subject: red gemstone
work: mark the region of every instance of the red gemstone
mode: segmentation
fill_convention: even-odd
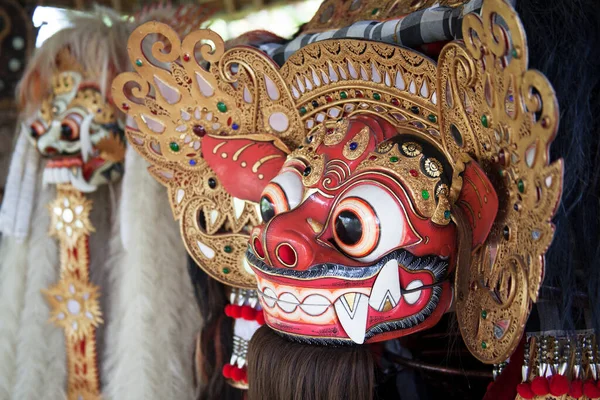
[[[232,120],[232,119],[230,116],[227,121],[227,125],[230,126],[231,126]]]
[[[130,106],[126,103],[122,103],[122,108],[127,111],[128,110],[130,109]]]
[[[334,99],[330,96],[329,95],[325,96],[325,99],[327,103],[331,103],[333,100]]]
[[[412,169],[409,171],[410,173],[413,177],[417,177],[418,175],[418,171],[417,171],[413,169]]]
[[[201,125],[194,125],[192,129],[194,134],[199,137],[201,137],[205,136],[206,132],[205,128]]]
[[[261,258],[264,258],[265,256],[264,250],[261,241],[256,237],[255,236],[253,243],[254,250],[257,255]]]
[[[363,91],[357,90],[355,92],[355,97],[359,98],[363,98],[364,96],[365,95],[361,92]]]
[[[296,254],[293,248],[288,243],[284,243],[279,246],[277,250],[277,254],[280,260],[287,266],[293,266],[296,264],[297,260]]]
[[[153,115],[157,115],[157,111],[155,110],[151,110],[151,112]]]
[[[332,128],[328,128],[326,132],[328,135],[332,134],[334,133],[334,129]]]
[[[506,157],[504,149],[501,149],[498,154],[498,162],[502,165],[506,165]]]
[[[187,62],[190,60],[190,55],[186,53],[186,54],[183,55],[183,59],[186,63]]]
[[[373,155],[369,157],[369,161],[370,159],[372,161],[378,159],[376,158],[378,157]]]
[[[392,98],[391,102],[392,104],[393,105],[397,107],[400,105],[399,100],[396,98]]]

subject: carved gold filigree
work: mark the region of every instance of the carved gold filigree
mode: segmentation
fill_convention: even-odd
[[[304,133],[290,93],[277,70],[277,66],[260,51],[247,47],[225,50],[223,40],[214,32],[206,30],[194,31],[181,40],[175,32],[165,24],[153,22],[142,25],[134,31],[129,40],[130,56],[136,72],[121,74],[113,83],[113,96],[116,102],[132,119],[132,127],[126,131],[130,142],[142,156],[155,166],[150,172],[169,189],[169,196],[174,216],[179,220],[185,244],[199,265],[213,277],[229,285],[245,288],[254,288],[255,279],[244,265],[245,246],[240,245],[252,226],[260,222],[260,215],[255,204],[249,202],[245,205],[225,192],[214,173],[202,158],[202,138],[207,134],[231,136],[241,134],[258,134],[275,137],[294,148],[303,140]],[[144,51],[143,40],[159,32],[165,40],[153,42],[151,51]],[[214,188],[207,185],[209,177],[214,183]]]
[[[111,133],[106,137],[101,139],[96,143],[95,147],[99,152],[99,156],[103,159],[112,162],[123,162],[125,158],[126,149],[124,141],[121,138],[119,134],[115,133]]]
[[[466,269],[459,265],[456,278],[457,313],[462,334],[469,349],[479,359],[488,363],[502,362],[512,353],[521,338],[532,300],[536,301],[543,276],[544,254],[552,240],[554,228],[550,221],[559,202],[562,186],[562,161],[549,164],[549,146],[555,135],[558,123],[558,108],[552,87],[541,73],[527,69],[527,51],[524,30],[514,10],[505,1],[484,1],[481,16],[470,14],[463,21],[464,44],[452,43],[446,46],[440,55],[438,69],[438,84],[440,95],[440,130],[445,149],[453,160],[457,160],[465,153],[471,154],[478,161],[492,181],[499,196],[500,209],[489,239],[473,255],[471,264]]]
[[[439,177],[434,177],[428,176],[421,171],[421,159],[425,156],[408,157],[397,147],[399,146],[394,144],[392,148],[383,153],[377,152],[371,153],[371,155],[359,165],[357,171],[378,169],[388,171],[391,175],[400,177],[405,184],[404,187],[412,201],[417,212],[421,215],[431,218],[436,210],[438,201],[435,195],[437,186],[441,183]],[[448,217],[441,220],[444,224],[448,224]],[[442,215],[445,210],[450,210],[449,205],[442,211]]]

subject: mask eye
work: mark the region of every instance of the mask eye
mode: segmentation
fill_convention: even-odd
[[[415,243],[418,239],[408,223],[403,206],[388,190],[373,184],[357,186],[346,192],[336,206],[332,215],[333,231],[333,238],[337,246],[348,256],[364,262],[372,262],[393,249]]]
[[[346,197],[339,203],[333,216],[334,220],[334,238],[338,246],[348,255],[355,258],[361,258],[371,253],[379,241],[380,233],[380,224],[377,215],[371,205],[363,199],[356,197]]]
[[[44,126],[39,122],[35,120],[30,127],[30,134],[33,139],[37,139],[38,138],[44,134],[46,130]]]
[[[61,140],[68,141],[74,141],[79,139],[79,128],[83,118],[77,114],[69,114],[63,121],[61,125]]]
[[[290,210],[298,206],[302,200],[303,191],[303,187],[301,179],[297,172],[290,171],[285,171],[274,178],[267,186],[264,190],[260,202],[260,207],[262,219],[266,223],[276,215]]]

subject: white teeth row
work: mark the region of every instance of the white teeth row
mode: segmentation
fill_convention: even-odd
[[[414,305],[421,296],[422,291],[417,289],[423,286],[423,281],[415,280],[409,283],[403,293],[400,286],[398,264],[397,260],[390,260],[384,266],[379,273],[369,296],[362,293],[347,293],[337,299],[334,303],[335,310],[339,321],[350,339],[359,344],[364,343],[369,306],[378,311],[384,311],[388,302],[391,304],[391,308],[396,307],[402,297],[407,304]],[[322,315],[332,303],[325,297],[317,294],[309,295],[302,303],[291,293],[283,293],[278,297],[274,290],[268,287],[263,290],[262,296],[266,306],[272,308],[276,304],[285,312],[290,313],[295,311],[298,306],[306,313],[312,316]]]
[[[298,306],[307,314],[313,316],[317,316],[323,314],[331,304],[327,298],[318,294],[313,294],[305,298],[303,302],[301,302],[292,294],[288,292],[281,294],[278,298],[274,291],[270,288],[265,288],[263,292],[263,299],[266,305],[271,308],[277,304],[284,312],[291,313],[295,311]]]
[[[64,167],[62,168],[45,168],[43,176],[43,180],[45,184],[53,184],[70,183],[72,173],[70,168]]]
[[[43,175],[43,184],[52,184],[71,183],[74,187],[82,192],[87,193],[92,192],[97,189],[97,186],[86,182],[84,178],[80,167],[69,168],[67,167],[63,167],[59,168],[45,168]]]

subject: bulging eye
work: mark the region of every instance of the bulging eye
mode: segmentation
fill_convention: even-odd
[[[74,141],[79,139],[79,128],[83,118],[77,114],[71,114],[66,117],[63,121],[61,125],[61,140],[68,141]]]
[[[275,177],[267,186],[264,190],[260,202],[260,207],[262,219],[266,223],[276,215],[293,209],[299,205],[302,200],[303,190],[303,185],[300,177],[298,173],[290,170],[287,170]]]
[[[379,186],[371,184],[364,184],[353,188],[346,192],[336,206],[332,215],[333,231],[333,238],[337,246],[348,256],[364,262],[371,262],[376,260],[393,249],[415,243],[418,238],[410,227],[402,204],[394,197],[390,191]]]
[[[30,134],[33,139],[36,139],[44,134],[46,130],[42,123],[38,121],[34,121],[30,127]]]
[[[352,196],[353,197],[345,197],[337,206],[333,216],[334,220],[334,237],[338,245],[345,253],[354,258],[361,258],[371,253],[379,241],[380,233],[380,224],[377,214],[371,205],[361,198]]]

